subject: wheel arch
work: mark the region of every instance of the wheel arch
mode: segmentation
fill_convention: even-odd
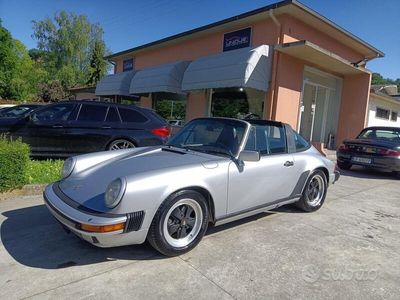
[[[324,175],[325,174],[327,182],[328,185],[329,183],[329,172],[327,168],[322,166],[315,168],[310,174],[316,170],[320,170],[323,171]]]
[[[178,193],[182,191],[187,191],[187,190],[191,191],[195,191],[199,193],[206,199],[209,211],[209,217],[210,215],[209,221],[213,223],[215,222],[215,209],[214,200],[211,194],[206,188],[199,186],[186,186],[188,187],[183,187],[176,190],[169,194],[164,200],[164,201],[173,195]]]

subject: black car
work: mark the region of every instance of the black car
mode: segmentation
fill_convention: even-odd
[[[22,105],[18,105],[11,107],[4,108],[0,110],[0,118],[19,118],[24,117],[29,114],[32,110],[39,108],[42,105],[34,104],[24,104]]]
[[[31,146],[32,156],[55,156],[60,157],[105,150],[113,150],[137,147],[159,145],[165,143],[171,133],[167,122],[151,110],[130,105],[117,104],[105,102],[83,101],[67,101],[49,105],[35,111],[15,124],[0,126],[0,134],[5,132],[13,138],[20,138]]]
[[[400,175],[400,128],[390,127],[369,127],[362,130],[360,134],[354,139],[345,140],[342,145],[339,146],[337,153],[337,163],[339,168],[347,170],[351,168],[354,165],[359,165],[369,168],[380,169],[394,172],[396,175]]]

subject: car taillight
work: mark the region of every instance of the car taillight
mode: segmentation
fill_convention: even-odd
[[[345,151],[349,149],[347,145],[345,144],[341,144],[338,149],[340,152],[340,150]]]
[[[400,151],[393,150],[389,149],[384,149],[386,150],[381,150],[380,153],[381,155],[388,156],[400,157]]]
[[[162,127],[160,128],[156,128],[152,130],[152,132],[153,134],[162,138],[168,138],[170,136],[171,130],[170,128],[166,127]]]

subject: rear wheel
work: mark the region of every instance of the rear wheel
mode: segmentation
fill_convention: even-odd
[[[349,170],[352,166],[352,164],[338,161],[337,160],[337,164],[340,169],[345,170]]]
[[[324,172],[320,170],[315,170],[309,177],[307,181],[301,198],[296,204],[299,208],[306,212],[310,212],[318,210],[322,205],[326,197],[327,189],[327,181],[326,176]]]
[[[111,142],[107,148],[107,150],[117,150],[124,149],[135,148],[135,146],[131,141],[124,139],[118,139],[112,142]]]
[[[189,190],[183,190],[171,196],[164,201],[157,211],[155,216],[149,229],[148,240],[155,249],[166,256],[176,256],[189,251],[195,247],[200,241],[206,232],[209,218],[209,214],[206,200],[200,193]]]

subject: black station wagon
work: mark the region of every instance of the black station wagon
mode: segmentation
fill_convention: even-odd
[[[131,105],[124,105],[105,102],[83,101],[66,101],[48,105],[35,111],[12,126],[0,127],[0,133],[7,133],[13,138],[20,138],[31,146],[32,156],[67,156],[105,150],[113,150],[164,144],[170,135],[170,128],[166,121],[152,110]]]

